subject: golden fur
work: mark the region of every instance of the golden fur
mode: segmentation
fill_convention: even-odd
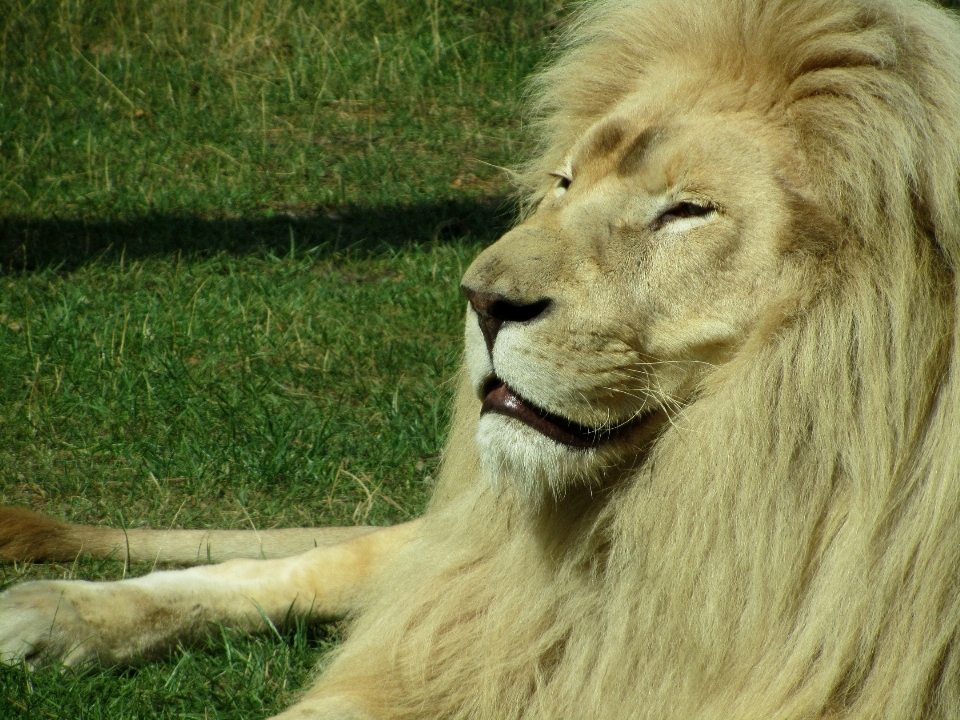
[[[758,202],[752,212],[789,214],[798,293],[754,331],[723,367],[707,375],[636,467],[591,493],[570,491],[532,512],[501,477],[494,491],[475,480],[478,462],[473,436],[478,407],[468,390],[461,397],[442,486],[419,542],[359,623],[317,693],[355,697],[376,718],[954,718],[960,715],[960,398],[957,270],[960,263],[960,31],[954,18],[919,1],[797,0],[613,0],[589,5],[573,24],[560,53],[534,84],[543,147],[525,174],[533,188],[528,223],[556,181],[551,178],[586,132],[637,92],[653,117],[748,115],[791,142],[794,166],[783,168],[803,185],[784,207]]]
[[[960,716],[960,310],[960,27],[953,16],[914,0],[599,0],[577,14],[552,62],[534,81],[533,101],[541,147],[523,172],[530,189],[523,223],[480,256],[463,280],[472,304],[467,321],[467,356],[439,489],[424,520],[378,550],[381,560],[361,600],[344,590],[357,617],[348,639],[316,685],[283,718],[595,719],[954,718]],[[540,409],[600,432],[606,441],[576,449],[548,439],[520,418],[494,410],[480,417],[481,401],[498,378]],[[491,298],[528,314],[505,321],[494,342],[480,331]],[[33,601],[13,590],[0,605],[20,612]],[[0,611],[0,650],[9,627]],[[356,541],[376,546],[377,532]]]

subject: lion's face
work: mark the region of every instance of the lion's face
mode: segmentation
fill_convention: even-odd
[[[471,302],[466,325],[467,362],[475,391],[483,403],[478,437],[484,465],[492,477],[511,476],[535,499],[548,489],[560,494],[570,482],[595,480],[607,469],[635,460],[653,433],[688,403],[706,374],[732,357],[775,311],[781,313],[797,282],[796,266],[786,261],[796,243],[791,228],[790,146],[756,120],[735,114],[673,118],[663,123],[647,123],[637,108],[623,107],[593,125],[570,151],[565,166],[557,168],[535,214],[482,253],[466,272],[462,285]]]

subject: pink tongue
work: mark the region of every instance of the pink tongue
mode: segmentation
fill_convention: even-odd
[[[504,382],[493,388],[486,396],[482,404],[481,415],[489,412],[502,414],[517,419],[557,442],[579,448],[592,447],[599,439],[596,433],[544,411],[530,404],[508,387]]]

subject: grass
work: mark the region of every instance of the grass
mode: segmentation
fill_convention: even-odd
[[[66,0],[39,4],[13,0],[3,21],[3,111],[0,115],[0,150],[4,164],[0,210],[5,217],[126,217],[168,212],[226,216],[254,212],[310,212],[318,206],[357,203],[364,206],[395,205],[460,197],[459,189],[490,190],[500,181],[496,165],[515,160],[518,84],[538,58],[550,16],[543,3],[529,0],[449,4],[384,1],[330,0],[297,5],[280,0],[195,3],[186,1]]]
[[[422,507],[447,419],[443,384],[457,360],[461,314],[455,287],[470,253],[465,245],[435,246],[366,258],[264,257],[221,254],[201,261],[148,259],[126,263],[93,263],[67,275],[43,272],[7,281],[0,307],[0,365],[4,443],[0,455],[4,501],[25,504],[79,520],[158,524],[299,525],[314,523],[385,522],[409,517]]]
[[[473,254],[510,224],[509,177],[502,171],[525,153],[521,119],[522,78],[535,67],[561,14],[556,0],[304,0],[298,4],[282,0],[8,0],[0,4],[0,502],[27,505],[57,517],[116,525],[236,527],[396,522],[420,513],[430,491],[447,420],[450,378],[458,361],[463,308],[457,281]],[[258,638],[214,627],[208,641],[137,669],[81,672],[0,667],[0,717],[5,719],[254,718],[270,716],[288,704],[339,635],[337,626],[295,626]],[[0,566],[0,586],[41,577],[116,579],[123,571],[121,561],[100,560],[61,565]]]
[[[560,15],[553,0],[458,2],[379,0],[228,0],[222,2],[86,0],[10,1],[0,10],[0,502],[21,504],[73,521],[122,525],[244,527],[397,522],[419,514],[430,492],[448,417],[449,381],[459,359],[463,308],[457,284],[472,255],[510,224],[510,177],[500,169],[522,156],[521,79],[534,68]],[[257,638],[214,627],[209,641],[134,670],[81,672],[0,667],[0,718],[257,718],[278,712],[308,680],[315,663],[339,638],[337,627],[297,626]],[[0,566],[0,585],[42,577],[116,579],[123,571],[120,561],[100,560],[61,565]]]

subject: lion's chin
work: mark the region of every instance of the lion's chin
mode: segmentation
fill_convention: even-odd
[[[535,506],[552,497],[563,497],[571,485],[590,481],[598,475],[598,448],[575,448],[556,442],[521,420],[499,413],[487,413],[481,417],[478,428],[477,439],[484,473],[495,487],[512,489],[519,498]]]
[[[487,412],[480,419],[477,436],[482,467],[485,474],[494,487],[511,490],[522,503],[535,508],[547,501],[564,497],[574,488],[603,485],[607,482],[609,474],[624,466],[625,461],[632,460],[638,446],[634,436],[639,427],[633,425],[628,437],[614,439],[583,447],[558,442],[521,419],[502,413]]]
[[[598,428],[590,428],[544,410],[525,398],[495,375],[490,375],[479,387],[478,394],[483,400],[477,438],[483,471],[495,487],[508,488],[521,500],[535,507],[550,499],[563,498],[572,488],[604,485],[625,466],[635,466],[662,425],[666,415],[660,410],[652,410],[624,423]]]

